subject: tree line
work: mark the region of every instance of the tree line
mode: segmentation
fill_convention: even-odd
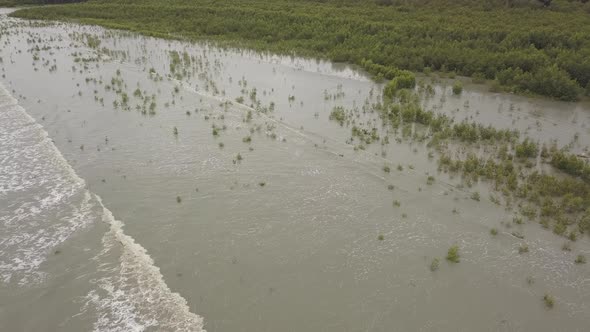
[[[63,5],[28,9],[16,12],[14,16],[29,18],[74,20],[128,29],[159,36],[178,35],[196,39],[205,38],[272,52],[329,58],[334,61],[355,63],[370,71],[367,62],[396,70],[453,72],[461,75],[493,80],[504,89],[509,91],[544,95],[563,100],[576,100],[583,94],[590,94],[590,4],[581,1],[555,0],[546,7],[534,1],[509,5],[500,0],[413,0],[392,0],[392,6],[382,6],[371,0],[277,0],[273,1],[255,0],[175,0],[167,1],[145,0],[97,0],[79,4]]]

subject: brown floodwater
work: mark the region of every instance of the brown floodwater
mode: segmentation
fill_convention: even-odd
[[[489,201],[490,186],[482,182],[465,189],[459,179],[440,172],[425,143],[404,139],[396,141],[370,106],[381,101],[382,86],[358,70],[342,64],[219,47],[214,44],[164,40],[90,26],[22,21],[1,15],[0,26],[0,331],[541,331],[585,331],[590,321],[590,272],[588,264],[573,264],[578,253],[590,256],[590,244],[587,236],[573,243],[571,253],[561,250],[564,240],[532,222],[507,228],[502,223],[513,219],[513,213]],[[590,143],[590,106],[586,103],[569,103],[489,92],[484,85],[467,84],[461,96],[451,94],[452,80],[422,79],[434,86],[435,95],[422,99],[423,106],[454,117],[520,131],[522,135],[584,153]],[[378,128],[380,136],[391,135],[391,144],[373,144],[360,151],[350,143],[350,127],[328,119],[335,105],[357,110],[355,123]],[[459,245],[461,260],[457,265],[444,260],[449,246]],[[547,309],[541,300],[546,293],[555,297],[555,308]],[[441,261],[438,271],[429,270],[434,257]],[[469,198],[475,189],[482,194],[480,203]],[[517,248],[525,241],[530,251],[521,255]],[[511,234],[514,230],[525,235],[524,241]],[[383,172],[383,165],[391,165],[391,173]],[[496,237],[489,235],[492,228],[500,230]],[[437,180],[428,186],[428,174]]]

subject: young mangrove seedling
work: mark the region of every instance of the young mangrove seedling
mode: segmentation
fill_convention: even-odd
[[[543,301],[546,307],[546,308],[550,309],[554,307],[554,299],[551,295],[547,294],[545,294],[543,298]]]
[[[456,263],[457,263],[460,261],[459,248],[457,245],[452,245],[448,250],[448,252],[446,258],[449,262]]]
[[[434,176],[428,176],[427,181],[427,185],[432,185],[435,181],[435,180]]]
[[[438,258],[434,258],[431,263],[430,266],[430,270],[433,272],[439,269],[439,260]]]

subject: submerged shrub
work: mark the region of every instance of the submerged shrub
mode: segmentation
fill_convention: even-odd
[[[522,143],[516,145],[515,149],[515,153],[516,157],[521,158],[536,158],[538,154],[539,150],[538,144],[526,138]]]
[[[434,176],[428,176],[427,180],[427,184],[430,185],[434,184],[435,180]]]
[[[438,258],[434,258],[431,263],[430,266],[430,270],[433,272],[439,269],[439,260]]]
[[[459,81],[455,81],[452,87],[452,91],[454,95],[459,95],[461,94],[463,90],[463,86],[461,82]]]
[[[343,126],[346,120],[346,113],[343,107],[339,106],[336,106],[332,111],[329,116],[329,119],[332,120],[336,121],[342,126]]]
[[[543,298],[543,301],[545,305],[548,309],[550,309],[554,307],[554,299],[551,295],[547,294],[545,294]]]
[[[458,263],[459,261],[460,256],[459,253],[459,247],[456,245],[452,245],[448,250],[448,252],[446,258],[447,260],[453,263]]]
[[[392,79],[386,86],[384,90],[383,94],[390,99],[394,97],[399,90],[406,89],[413,89],[416,84],[415,75],[408,71],[400,71],[397,76]]]

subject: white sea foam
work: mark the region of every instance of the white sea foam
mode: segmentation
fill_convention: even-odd
[[[48,137],[47,132],[17,104],[4,87],[0,85],[0,113],[0,192],[0,256],[0,280],[5,283],[15,282],[21,285],[42,281],[44,274],[38,270],[49,253],[72,235],[92,222],[90,195],[84,190],[84,181],[78,177],[64,159]]]
[[[0,109],[0,283],[16,282],[22,287],[43,281],[45,275],[41,268],[50,253],[69,238],[93,223],[101,221],[110,225],[110,230],[103,237],[103,251],[96,257],[100,266],[109,265],[100,259],[117,255],[116,264],[94,283],[96,288],[88,293],[82,312],[92,307],[98,316],[94,324],[94,331],[142,331],[146,329],[168,331],[203,331],[203,319],[190,311],[185,299],[170,290],[152,259],[144,248],[123,232],[123,226],[102,203],[101,198],[86,189],[86,184],[74,171],[49,138],[47,132],[17,104],[4,87],[0,85]]]
[[[99,289],[91,291],[88,295],[85,309],[92,307],[99,313],[99,318],[94,325],[94,331],[122,332],[127,331],[142,331],[147,328],[162,331],[203,331],[203,318],[190,311],[186,300],[177,293],[172,292],[164,281],[159,269],[154,264],[153,260],[144,248],[123,232],[123,224],[114,218],[111,212],[103,206],[103,220],[111,226],[103,239],[104,249],[97,258],[99,260],[116,252],[120,252],[118,265],[109,270],[108,276],[95,281]]]

